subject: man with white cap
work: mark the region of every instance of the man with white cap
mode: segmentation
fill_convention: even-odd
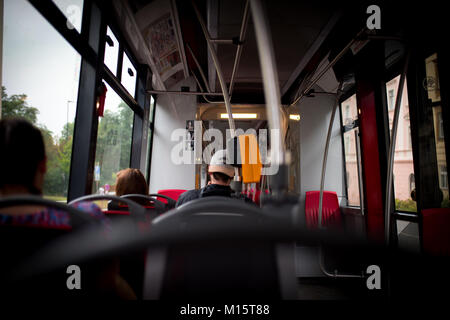
[[[210,179],[206,187],[187,191],[180,196],[176,204],[177,207],[186,202],[200,198],[211,196],[215,196],[236,197],[233,190],[231,189],[230,184],[235,174],[235,170],[234,167],[226,163],[226,150],[223,149],[216,152],[211,159],[210,164],[208,168],[208,172]],[[248,202],[251,202],[250,198],[238,196]]]

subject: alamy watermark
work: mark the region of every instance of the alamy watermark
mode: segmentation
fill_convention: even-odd
[[[65,11],[67,18],[66,24],[67,28],[71,30],[81,26],[82,11],[80,7],[78,5],[70,4],[72,5],[68,5]]]
[[[367,7],[366,13],[371,15],[367,18],[366,25],[369,30],[371,30],[377,29],[377,30],[381,29],[381,10],[379,6],[375,5],[371,5]]]
[[[66,281],[66,285],[69,290],[73,290],[75,289],[80,290],[81,288],[81,270],[79,266],[77,265],[71,265],[67,267],[66,272],[69,275]]]
[[[366,285],[369,290],[373,290],[375,289],[380,290],[381,288],[381,270],[379,266],[377,265],[371,265],[367,267],[366,272],[366,273],[371,275],[366,279]]]
[[[204,163],[209,164],[212,157],[216,151],[223,149],[227,149],[227,155],[226,164],[233,164],[234,154],[235,150],[224,145],[224,141],[229,141],[232,137],[231,130],[227,129],[225,140],[221,131],[217,129],[207,129],[202,133],[202,121],[195,121],[193,133],[183,128],[175,129],[172,133],[170,138],[172,142],[177,142],[172,148],[170,157],[173,164],[179,165],[184,164],[200,164]],[[235,135],[238,136],[244,134],[251,134],[258,137],[258,143],[260,160],[263,166],[261,175],[274,175],[279,171],[280,155],[276,152],[270,152],[273,150],[279,150],[280,133],[280,129],[261,129],[257,131],[252,128],[245,131],[242,129],[235,129]],[[257,164],[256,147],[254,144],[250,144],[248,164]],[[244,157],[238,158],[238,164],[246,163]],[[271,150],[267,147],[269,138],[271,143]],[[203,142],[208,143],[203,150]],[[191,149],[191,141],[195,141]]]

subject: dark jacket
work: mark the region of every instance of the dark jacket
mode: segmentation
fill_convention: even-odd
[[[192,200],[205,197],[212,196],[221,196],[233,198],[241,199],[249,203],[253,203],[251,199],[248,198],[243,195],[236,196],[233,191],[229,186],[225,186],[216,184],[210,184],[205,187],[200,189],[195,189],[187,191],[181,194],[176,204],[176,208],[183,204]]]

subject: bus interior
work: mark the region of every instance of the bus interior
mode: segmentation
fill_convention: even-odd
[[[42,196],[0,196],[0,210],[33,204],[66,210],[74,227],[70,231],[0,225],[1,249],[0,287],[1,297],[34,295],[62,297],[122,296],[92,289],[101,280],[98,271],[113,260],[137,299],[186,299],[315,300],[423,298],[436,297],[449,286],[450,208],[447,171],[450,153],[449,88],[450,53],[443,37],[447,29],[445,4],[432,0],[420,4],[393,1],[179,0],[2,0],[0,72],[2,84],[1,118],[16,116],[26,117],[43,132],[47,156],[47,173]],[[203,197],[176,207],[177,200],[186,190],[206,188],[211,179],[207,169],[213,153],[224,148],[236,174],[230,184],[236,197],[249,197],[249,202],[219,196]],[[115,183],[118,171],[128,168],[140,169],[148,183],[147,206],[140,205],[136,195],[116,196]],[[81,201],[95,201],[110,221],[108,231],[72,205]],[[69,265],[81,269],[81,290],[69,289]],[[109,210],[107,201],[120,201],[128,210]]]

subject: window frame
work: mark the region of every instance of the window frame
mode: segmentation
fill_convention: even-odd
[[[358,184],[358,190],[362,190],[362,194],[359,195],[359,206],[349,205],[348,196],[348,183],[349,185],[348,171],[345,159],[346,159],[346,146],[344,134],[347,132],[356,128],[359,130],[359,116],[357,113],[357,117],[350,126],[343,125],[343,104],[347,99],[356,94],[356,86],[352,85],[344,94],[342,94],[339,100],[339,112],[341,131],[341,143],[342,147],[343,167],[344,186],[346,203],[345,207],[349,208],[358,209],[364,210],[365,192],[364,183],[361,187],[359,184],[364,180],[362,176],[359,176],[364,174],[362,170],[360,173],[358,169],[358,177],[357,176]],[[361,162],[361,166],[363,165]],[[357,108],[358,111],[358,105]]]
[[[141,72],[143,69],[141,65],[137,64],[136,59],[113,17],[115,16],[110,4],[100,1],[85,1],[83,5],[81,29],[81,34],[75,28],[69,29],[66,24],[67,18],[53,1],[29,0],[30,3],[43,17],[81,56],[81,65],[77,107],[74,130],[74,137],[70,172],[68,201],[90,193],[93,181],[94,164],[98,124],[98,118],[95,112],[95,103],[97,92],[103,78],[119,96],[134,112],[132,149],[131,154],[132,159],[138,158],[142,150],[134,147],[142,142],[142,133],[136,132],[137,122],[142,122],[144,113],[144,106],[142,102],[146,95],[145,91],[138,89],[142,87],[147,88],[147,76],[144,84],[138,85],[138,79],[142,78]],[[129,94],[117,77],[104,64],[104,57],[107,25],[111,29],[119,42],[120,51],[126,52],[130,61],[136,69],[136,88],[134,93]],[[119,58],[118,64],[123,61]],[[120,67],[117,72],[122,72]],[[77,151],[75,156],[73,150]],[[138,152],[138,156],[133,154]]]

